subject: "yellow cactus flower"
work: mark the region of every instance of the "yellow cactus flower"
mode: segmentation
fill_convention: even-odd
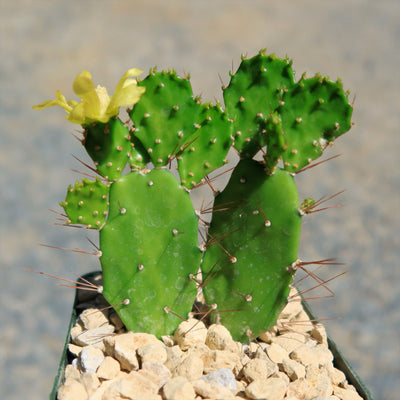
[[[128,107],[134,105],[139,101],[140,97],[145,91],[145,87],[138,87],[136,79],[132,78],[142,73],[139,69],[134,68],[127,70],[116,87],[114,94],[109,96],[105,87],[99,86],[95,87],[92,80],[91,75],[88,71],[82,71],[75,79],[73,83],[73,90],[76,95],[82,99],[82,102],[71,101],[67,101],[60,91],[56,91],[56,100],[46,101],[34,106],[33,109],[37,110],[41,110],[48,107],[59,106],[63,108],[69,114],[65,117],[71,122],[85,125],[95,122],[100,122],[105,123],[119,112],[119,107]]]

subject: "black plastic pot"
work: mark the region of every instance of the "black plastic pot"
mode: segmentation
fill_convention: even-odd
[[[348,382],[355,387],[357,391],[364,400],[373,400],[373,399],[368,389],[345,358],[333,340],[328,335],[328,346],[334,357],[334,366],[345,374]],[[70,332],[76,321],[80,311],[76,308],[79,302],[78,291],[77,289],[72,311],[64,346],[56,377],[55,378],[53,387],[50,396],[50,400],[57,400],[57,390],[64,380],[64,371],[69,362],[68,345],[70,341]],[[308,304],[304,300],[302,303],[305,310],[312,321],[317,319],[313,314]],[[83,279],[90,281],[101,273],[100,271],[96,271],[83,276]]]

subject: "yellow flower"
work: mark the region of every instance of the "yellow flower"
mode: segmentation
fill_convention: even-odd
[[[113,95],[109,96],[105,87],[99,86],[95,87],[91,78],[91,74],[87,71],[82,71],[75,79],[73,83],[73,90],[76,95],[82,99],[82,102],[70,101],[66,101],[65,97],[58,90],[56,93],[56,100],[46,101],[34,106],[33,109],[37,110],[41,110],[48,107],[57,106],[64,108],[68,114],[66,117],[70,122],[86,125],[95,122],[99,122],[106,123],[111,118],[119,113],[119,107],[128,107],[134,105],[139,101],[140,97],[145,91],[145,87],[138,87],[136,79],[132,78],[143,72],[133,67],[125,73],[119,82]]]

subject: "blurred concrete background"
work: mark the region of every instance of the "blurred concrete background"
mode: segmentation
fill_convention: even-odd
[[[339,76],[356,97],[353,130],[337,141],[327,155],[342,153],[342,157],[298,177],[302,196],[323,196],[347,189],[340,199],[346,206],[319,215],[305,226],[300,254],[304,260],[334,257],[346,262],[350,273],[331,284],[337,295],[336,299],[310,303],[319,318],[342,317],[327,322],[329,332],[377,399],[397,400],[400,391],[399,338],[400,321],[399,302],[399,208],[400,48],[400,3],[395,0],[337,0],[333,2],[309,0],[287,2],[247,0],[182,0],[90,1],[0,0],[0,169],[0,235],[1,300],[0,359],[0,398],[41,400],[48,396],[60,357],[74,294],[72,290],[58,287],[53,281],[25,272],[25,267],[69,277],[100,268],[96,259],[37,246],[42,243],[65,247],[90,249],[86,236],[96,239],[94,233],[54,226],[55,218],[46,208],[55,209],[64,196],[67,185],[79,178],[72,168],[82,169],[70,154],[88,160],[72,134],[78,127],[67,122],[61,109],[33,111],[31,105],[53,98],[57,88],[69,99],[74,98],[71,86],[74,78],[83,68],[91,71],[95,81],[112,90],[125,70],[134,66],[146,71],[155,65],[191,73],[193,90],[206,100],[221,99],[219,74],[227,84],[229,68],[239,66],[241,53],[253,55],[262,48],[293,59],[298,78],[303,71],[327,73],[333,80]]]

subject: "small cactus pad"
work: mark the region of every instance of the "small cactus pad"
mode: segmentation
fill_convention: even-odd
[[[242,58],[242,61],[237,71],[233,73],[229,84],[224,90],[223,95],[227,114],[233,121],[233,129],[235,141],[235,148],[240,152],[242,157],[246,157],[251,158],[257,153],[259,149],[265,145],[265,141],[260,126],[261,121],[265,118],[278,107],[282,99],[283,93],[294,85],[293,74],[290,61],[277,58],[274,54],[270,55],[265,55],[262,51],[258,55],[249,59]]]
[[[146,91],[130,113],[135,128],[134,135],[139,139],[146,149],[155,167],[164,166],[179,152],[180,146],[189,141],[190,136],[200,127],[201,121],[199,120],[200,106],[194,98],[189,80],[177,76],[175,72],[157,72],[153,71],[138,85],[146,87]]]
[[[205,284],[204,292],[208,304],[217,303],[217,310],[212,314],[214,321],[217,317],[230,330],[235,340],[245,341],[250,330],[254,338],[275,324],[279,314],[286,303],[293,272],[287,269],[297,258],[301,221],[298,211],[299,204],[297,191],[293,177],[282,169],[277,169],[273,175],[265,175],[263,165],[253,160],[243,159],[236,167],[225,190],[215,198],[215,208],[232,206],[232,210],[214,213],[209,232],[209,240],[202,267]]]
[[[297,171],[321,155],[326,146],[339,136],[349,130],[351,125],[352,108],[340,82],[333,82],[321,76],[316,76],[309,79],[300,79],[295,88],[286,92],[283,98],[283,103],[277,110],[282,119],[282,126],[285,136],[287,148],[283,154],[284,168],[292,173]]]
[[[178,163],[178,169],[180,176],[182,185],[188,188],[191,188],[201,181],[202,178],[217,168],[223,166],[227,161],[225,158],[232,143],[231,135],[232,129],[232,125],[225,113],[223,113],[219,105],[213,106],[209,104],[203,104],[200,119],[203,121],[200,128],[196,132],[192,141],[181,146],[180,151],[177,157]]]
[[[172,313],[165,313],[165,306],[185,319],[191,310],[196,292],[195,283],[189,279],[189,274],[195,274],[200,264],[202,254],[198,247],[198,219],[193,208],[189,193],[181,187],[175,177],[167,169],[154,169],[149,172],[132,172],[122,177],[111,186],[109,199],[110,203],[109,217],[104,228],[100,231],[101,261],[103,272],[104,295],[107,301],[115,307],[127,329],[139,332],[150,332],[158,336],[165,334],[172,334],[180,320]],[[127,299],[129,304],[117,305],[123,302]]]
[[[129,129],[119,118],[112,118],[106,123],[97,123],[85,126],[84,137],[84,145],[88,153],[94,162],[99,173],[111,181],[119,178],[125,166],[132,156],[132,145],[130,140]]]
[[[69,219],[67,224],[81,224],[86,225],[87,228],[98,229],[104,224],[108,208],[108,199],[109,186],[101,183],[99,179],[92,181],[86,179],[82,179],[82,182],[77,181],[75,185],[68,188],[65,201],[60,203],[60,204],[64,209]]]

